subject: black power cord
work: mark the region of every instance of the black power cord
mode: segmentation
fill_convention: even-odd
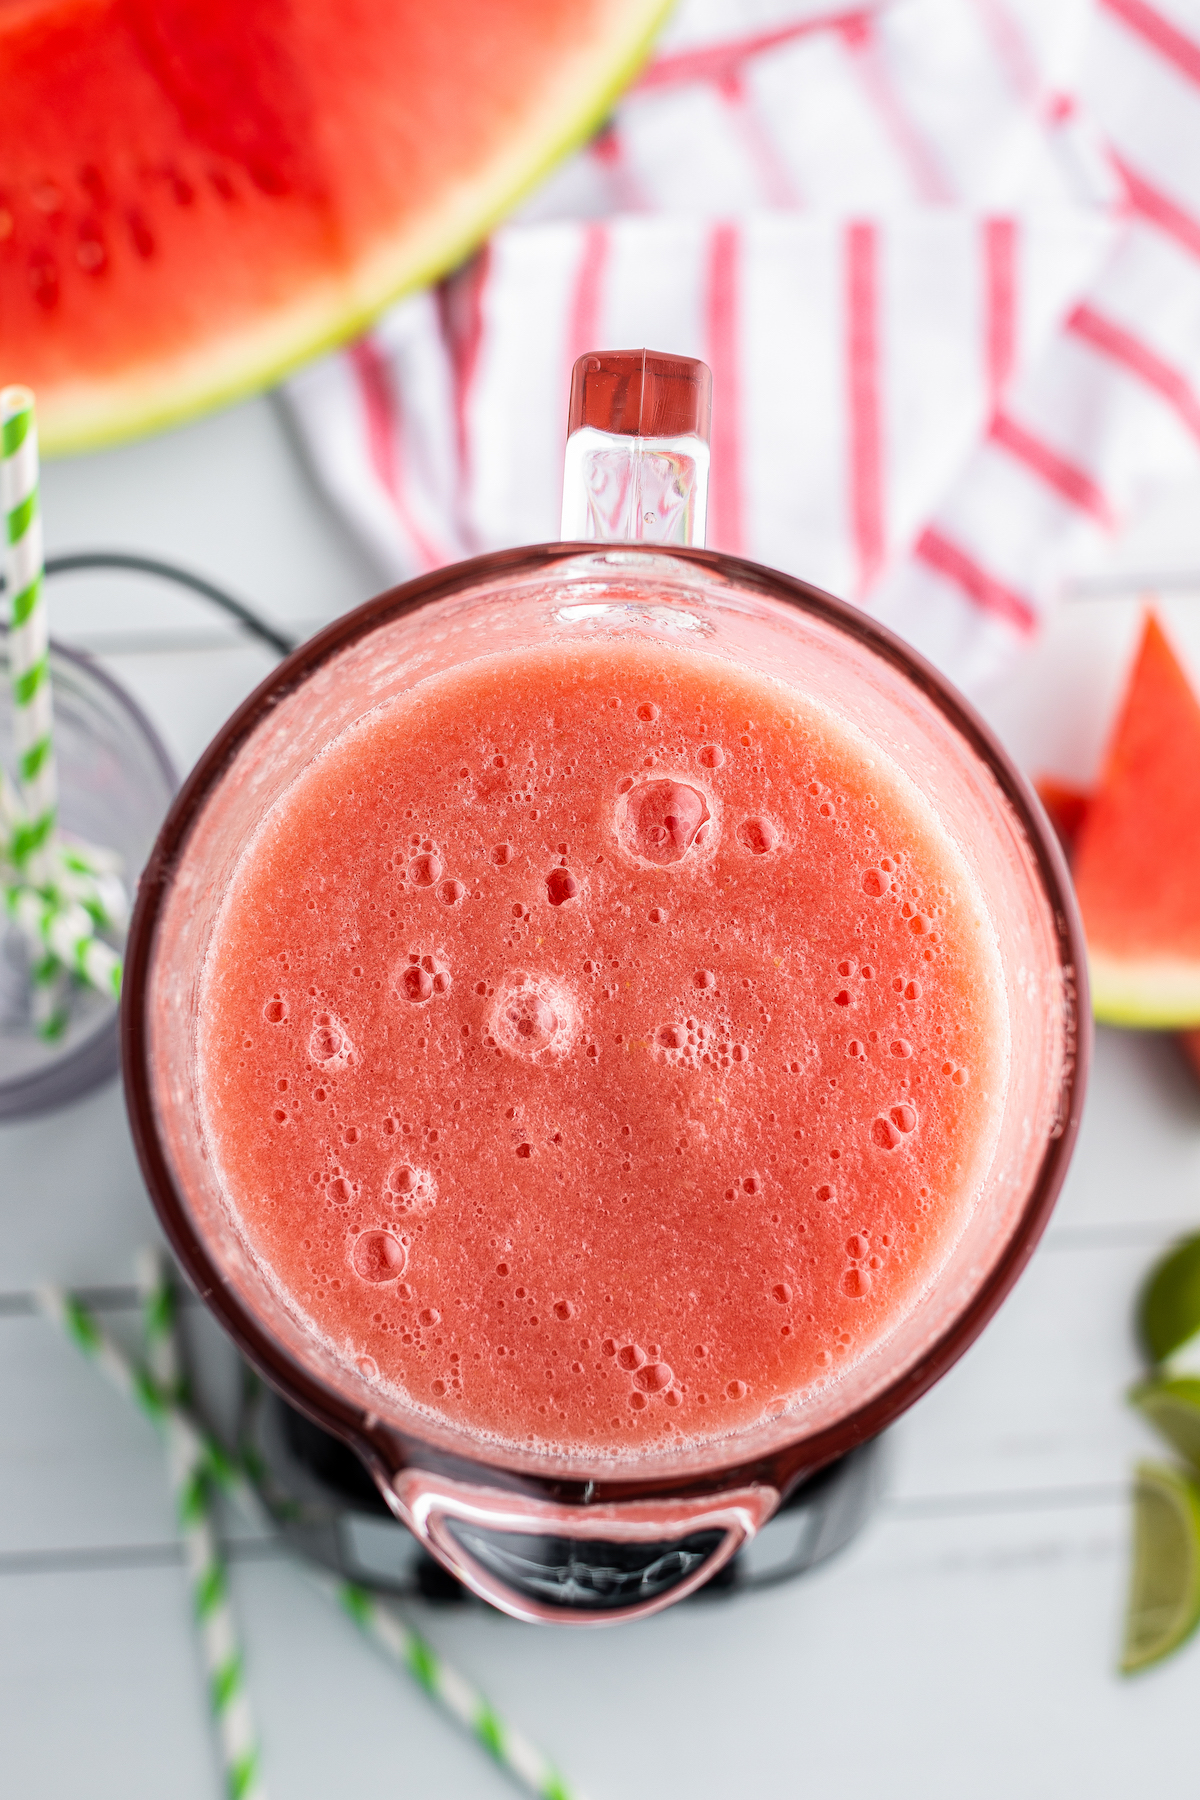
[[[296,640],[277,630],[241,601],[207,579],[179,566],[157,558],[118,551],[85,551],[46,558],[45,573],[50,576],[86,571],[113,570],[143,575],[172,582],[187,589],[221,609],[238,622],[244,630],[264,643],[280,656],[287,656],[296,646]],[[5,587],[0,576],[0,592]]]

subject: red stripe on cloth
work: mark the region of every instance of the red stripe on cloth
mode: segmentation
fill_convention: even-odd
[[[857,589],[860,595],[868,589],[884,560],[884,525],[879,328],[878,311],[877,228],[869,222],[854,222],[846,227],[844,250],[846,321],[845,353],[848,407],[850,514],[858,565]]]
[[[1016,257],[1017,229],[1014,219],[990,218],[984,221],[983,242],[985,273],[985,357],[989,416],[995,414],[1015,363],[1017,308],[1016,303]]]
[[[1066,322],[1067,329],[1153,390],[1173,408],[1193,435],[1200,439],[1200,400],[1185,375],[1164,360],[1138,337],[1084,304],[1075,309]]]
[[[405,493],[401,443],[402,422],[390,364],[371,336],[364,336],[349,346],[349,361],[357,382],[365,419],[369,457],[374,471],[389,497],[401,525],[424,569],[433,569],[450,560],[423,532],[414,518]]]
[[[930,526],[921,535],[914,546],[914,555],[956,585],[983,611],[1002,619],[1024,634],[1031,634],[1037,627],[1037,613],[1029,601],[991,575],[964,550]]]
[[[634,92],[706,81],[719,82],[739,73],[747,61],[806,36],[825,30],[841,28],[848,23],[868,17],[870,9],[854,8],[840,10],[794,22],[789,25],[688,51],[684,51],[655,58],[633,86]]]
[[[743,75],[739,72],[722,78],[716,85],[760,181],[764,198],[769,205],[791,210],[801,205],[801,196],[788,166],[756,107],[748,102]]]
[[[707,289],[706,345],[713,386],[711,441],[711,470],[708,511],[709,541],[713,547],[740,554],[743,540],[741,476],[741,389],[738,347],[738,267],[740,244],[738,229],[732,224],[715,225],[710,238]]]
[[[1135,214],[1162,229],[1193,255],[1200,256],[1200,220],[1153,186],[1137,173],[1110,147],[1108,151],[1109,159],[1124,185],[1129,204]]]
[[[592,139],[588,147],[589,153],[604,171],[616,210],[626,212],[651,210],[646,197],[631,167],[617,123],[610,119]]]
[[[864,90],[879,114],[885,128],[908,165],[918,196],[928,202],[945,203],[955,199],[955,194],[933,151],[904,108],[880,52],[873,18],[869,15],[859,15],[841,23],[839,31]]]
[[[1147,42],[1189,80],[1200,85],[1200,44],[1183,33],[1160,13],[1142,0],[1100,0],[1101,5]]]
[[[1002,0],[974,0],[975,8],[1012,91],[1019,102],[1031,108],[1037,107],[1041,99],[1041,82],[1037,62],[1022,27]]]
[[[571,374],[575,362],[579,357],[605,347],[599,342],[602,286],[610,249],[610,238],[607,225],[593,221],[584,228],[580,253],[568,309],[566,328],[566,399],[563,410],[562,423],[564,436],[569,405]]]
[[[491,250],[486,243],[468,264],[437,287],[439,325],[450,360],[454,383],[455,438],[458,469],[458,490],[456,496],[456,514],[462,541],[469,548],[478,543],[470,519],[470,492],[473,473],[470,432],[470,406],[484,333],[484,294],[491,271]]]
[[[989,433],[990,440],[1004,449],[1068,502],[1111,529],[1115,523],[1114,513],[1106,495],[1085,471],[1063,457],[1043,440],[1002,413],[997,412],[993,418]]]

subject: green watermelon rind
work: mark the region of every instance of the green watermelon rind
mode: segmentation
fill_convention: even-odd
[[[596,73],[601,50],[593,39],[590,60],[579,59],[589,78],[555,90],[554,105],[528,125],[520,141],[490,163],[475,184],[464,185],[457,208],[444,201],[432,225],[428,218],[322,290],[317,284],[271,318],[180,355],[112,379],[61,384],[39,407],[39,434],[42,451],[49,456],[89,452],[177,425],[271,388],[314,357],[336,349],[369,328],[385,308],[441,278],[462,263],[558,162],[587,142],[612,111],[614,103],[644,65],[674,0],[614,0],[613,10],[620,18],[615,48]]]
[[[1120,957],[1089,946],[1088,959],[1093,1012],[1099,1022],[1123,1027],[1163,1030],[1186,1029],[1200,1025],[1200,961],[1165,956]]]

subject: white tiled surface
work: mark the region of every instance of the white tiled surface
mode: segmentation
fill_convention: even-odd
[[[847,1555],[798,1585],[723,1605],[684,1608],[636,1626],[585,1635],[533,1630],[478,1611],[421,1610],[419,1626],[596,1800],[716,1800],[743,1793],[905,1800],[1113,1797],[1174,1788],[1195,1763],[1193,1704],[1200,1649],[1133,1685],[1112,1674],[1125,1574],[1127,1469],[1149,1442],[1119,1398],[1136,1367],[1129,1326],[1132,1295],[1154,1251],[1200,1216],[1200,1095],[1166,1041],[1102,1032],[1084,1137],[1056,1218],[1027,1275],[981,1342],[893,1433],[887,1505]],[[22,1295],[44,1277],[102,1289],[128,1285],[133,1251],[154,1230],[114,1088],[59,1116],[0,1130],[0,1792],[26,1797],[215,1800],[219,1792],[157,1442],[147,1426],[26,1308]],[[272,405],[260,401],[161,440],[48,469],[44,497],[52,550],[102,546],[160,552],[222,580],[286,628],[301,632],[372,592],[376,577],[315,499]],[[299,1582],[270,1546],[243,1535],[233,1545],[233,1577],[272,1795],[297,1800],[364,1791],[486,1800],[512,1790],[476,1749]],[[1181,495],[1113,552],[1125,593],[1075,600],[1021,679],[990,698],[989,711],[1024,760],[1082,778],[1090,774],[1135,626],[1137,576],[1200,570],[1196,496]],[[85,579],[53,592],[58,635],[93,645],[141,700],[184,768],[269,662],[205,611],[158,588]],[[1200,610],[1182,582],[1167,613],[1200,668]],[[200,1330],[213,1374],[225,1367],[215,1331]]]

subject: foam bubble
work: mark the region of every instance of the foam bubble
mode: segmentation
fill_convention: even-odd
[[[308,1044],[309,1054],[313,1061],[327,1067],[345,1065],[353,1049],[347,1033],[339,1018],[330,1013],[321,1013],[316,1016]]]
[[[355,1242],[351,1260],[356,1273],[365,1281],[376,1285],[395,1281],[404,1272],[407,1262],[407,1251],[401,1242],[389,1232],[382,1230],[371,1230],[361,1233]]]
[[[432,887],[443,875],[444,867],[442,860],[436,853],[426,851],[411,860],[408,866],[408,878],[416,887]]]
[[[660,1361],[646,1363],[636,1371],[634,1378],[636,1386],[646,1393],[658,1393],[669,1388],[674,1378],[673,1371],[667,1363]]]
[[[528,1061],[545,1053],[556,1057],[568,1048],[574,1035],[577,1013],[573,998],[565,985],[553,977],[519,970],[508,972],[499,984],[491,1014],[490,1028],[497,1045],[512,1055]]]
[[[664,779],[639,783],[631,789],[619,817],[619,835],[626,849],[639,859],[657,866],[669,866],[681,861],[697,841],[698,835],[711,816],[704,795],[685,783]]]
[[[742,820],[737,829],[738,842],[753,854],[758,855],[766,854],[776,849],[781,841],[781,834],[776,824],[767,816],[758,815]]]
[[[546,876],[546,891],[550,905],[557,907],[561,906],[577,897],[580,891],[580,883],[577,877],[564,867],[556,867]]]
[[[401,989],[405,998],[412,1003],[423,1003],[431,998],[434,990],[432,976],[418,965],[406,967],[401,976]]]
[[[389,1170],[384,1187],[384,1197],[387,1202],[401,1211],[411,1211],[431,1204],[436,1194],[432,1177],[428,1171],[408,1163],[398,1163]]]

